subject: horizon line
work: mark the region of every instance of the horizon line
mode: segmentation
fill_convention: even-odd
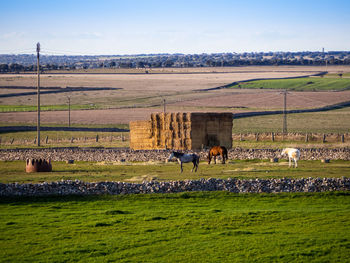
[[[46,52],[41,52],[42,57],[43,56],[141,56],[164,55],[200,55],[207,54],[205,55],[224,54],[243,54],[247,53],[249,54],[272,53],[301,53],[305,52],[314,53],[323,53],[325,54],[333,52],[350,52],[350,50],[335,50],[321,51],[302,50],[298,51],[254,51],[232,52],[211,52],[205,53],[207,52],[197,53],[183,53],[179,52],[171,53],[140,53],[118,54],[85,54],[77,52],[78,53],[67,54],[71,52],[59,54],[49,54],[50,52],[44,53]],[[33,53],[20,53],[22,52],[14,53],[0,53],[0,56],[7,55],[17,55],[15,56],[24,55],[36,55],[36,52],[33,51]]]

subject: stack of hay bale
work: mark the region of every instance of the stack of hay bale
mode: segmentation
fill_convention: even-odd
[[[215,145],[221,145],[231,149],[232,145],[232,113],[152,113],[150,121],[136,121],[130,122],[130,148],[137,150],[166,149],[192,150]]]

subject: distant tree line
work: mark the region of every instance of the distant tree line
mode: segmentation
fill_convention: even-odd
[[[80,69],[103,68],[152,68],[173,67],[177,68],[184,67],[226,67],[239,66],[262,65],[350,65],[350,51],[314,52],[307,52],[254,52],[250,53],[246,52],[242,53],[189,54],[143,54],[135,55],[77,56],[53,56],[45,55],[41,56],[41,70],[67,70]],[[36,71],[36,55],[0,55],[0,72],[17,72]]]

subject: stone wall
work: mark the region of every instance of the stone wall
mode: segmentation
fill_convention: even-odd
[[[232,113],[152,113],[150,121],[136,121],[130,122],[130,148],[137,150],[164,149],[174,149],[181,150],[200,149],[207,146],[220,145],[230,148],[232,147]]]
[[[105,161],[130,161],[128,162],[139,161],[143,162],[152,161],[165,161],[169,156],[171,152],[170,150],[144,150],[116,149],[81,148],[52,148],[50,149],[0,149],[0,160],[7,161],[33,159],[44,159],[54,161],[64,161],[68,160],[85,161],[94,161],[98,162]],[[329,159],[333,160],[337,159],[344,160],[350,160],[350,148],[346,147],[344,148],[336,148],[332,149],[328,148],[322,148],[300,149],[301,155],[301,160],[314,160]],[[242,159],[268,159],[278,157],[280,157],[281,150],[275,149],[253,149],[233,148],[228,151],[228,155],[229,159]],[[200,156],[200,160],[206,160],[208,151],[196,151]]]
[[[257,179],[251,180],[229,179],[225,180],[221,179],[209,179],[163,182],[154,181],[137,184],[133,183],[115,182],[108,182],[90,183],[77,180],[73,181],[64,181],[47,183],[31,184],[20,184],[16,183],[8,184],[0,184],[0,196],[29,196],[68,195],[92,195],[111,194],[115,195],[124,194],[172,193],[196,191],[225,191],[237,193],[270,193],[293,192],[313,192],[336,191],[350,191],[350,178],[342,178],[330,178],[284,179]]]

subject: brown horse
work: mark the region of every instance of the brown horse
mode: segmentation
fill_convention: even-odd
[[[228,158],[228,153],[227,149],[223,146],[213,146],[210,150],[208,156],[208,163],[209,165],[213,156],[214,158],[214,162],[216,165],[216,156],[221,155],[222,157],[222,164],[225,164],[225,160],[229,159]]]

